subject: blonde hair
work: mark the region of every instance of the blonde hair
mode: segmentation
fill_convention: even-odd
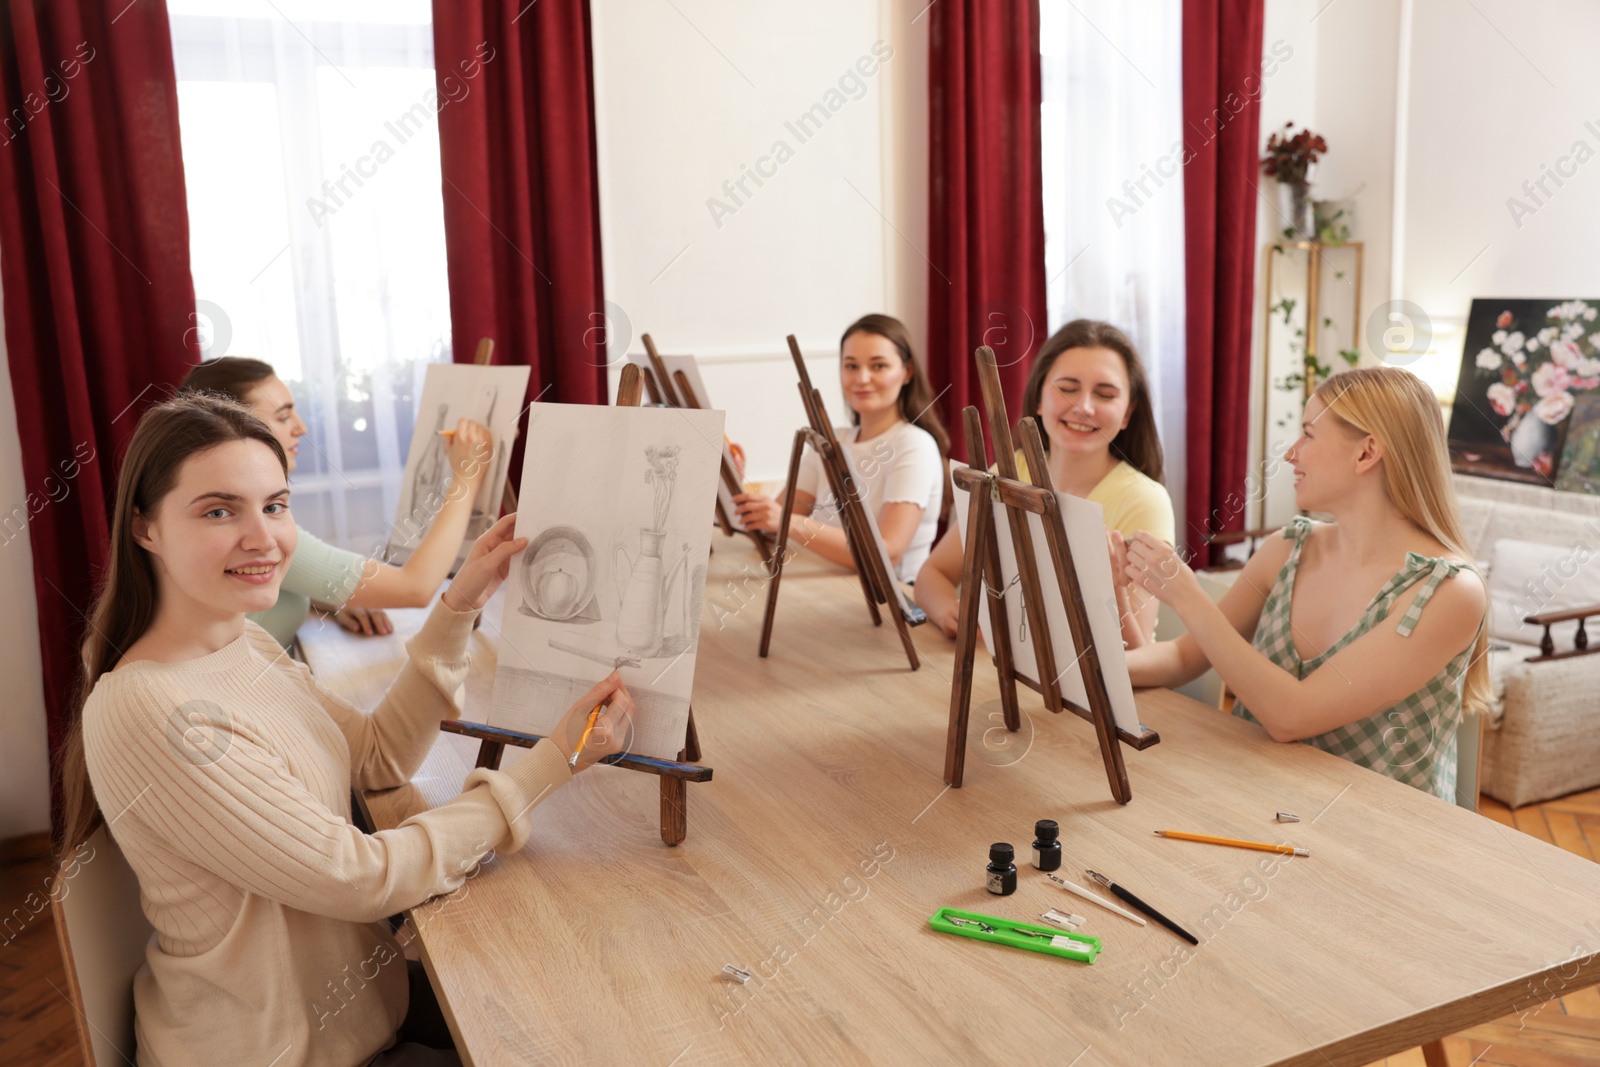
[[[1477,572],[1463,532],[1449,463],[1446,433],[1440,408],[1431,390],[1414,374],[1398,367],[1379,366],[1348,371],[1330,377],[1314,393],[1334,416],[1358,433],[1374,436],[1384,449],[1384,487],[1388,497],[1407,520],[1445,545]],[[1488,712],[1490,689],[1487,658],[1487,628],[1482,625],[1475,640],[1463,687],[1463,708],[1480,714]]]

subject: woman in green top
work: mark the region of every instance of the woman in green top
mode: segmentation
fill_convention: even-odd
[[[1348,371],[1323,382],[1306,406],[1302,434],[1285,456],[1294,473],[1299,509],[1332,515],[1328,524],[1298,518],[1258,550],[1219,604],[1213,603],[1171,547],[1141,533],[1127,542],[1127,578],[1176,609],[1189,631],[1177,640],[1128,650],[1129,669],[1135,687],[1181,685],[1213,666],[1238,698],[1234,713],[1261,724],[1273,740],[1305,742],[1448,800],[1455,797],[1457,728],[1464,708],[1479,712],[1487,706],[1486,589],[1465,550],[1439,407],[1429,389],[1409,371],[1387,366]]]
[[[486,428],[471,420],[461,419],[448,447],[454,481],[426,534],[403,566],[391,565],[330,545],[300,528],[298,544],[284,576],[275,608],[249,616],[288,648],[312,604],[329,613],[345,628],[357,633],[380,634],[392,632],[392,625],[381,609],[428,606],[457,556],[470,520],[472,502],[485,475],[491,442]],[[268,363],[243,357],[227,356],[198,365],[189,372],[180,388],[223,395],[249,407],[271,430],[284,449],[291,474],[295,470],[299,443],[308,430],[296,412],[293,396]]]

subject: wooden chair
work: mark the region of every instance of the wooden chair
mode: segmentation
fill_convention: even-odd
[[[58,870],[50,897],[68,986],[65,992],[73,1005],[84,1061],[90,1067],[103,1067],[135,1061],[133,981],[146,959],[146,950],[153,931],[141,908],[137,877],[104,825]]]

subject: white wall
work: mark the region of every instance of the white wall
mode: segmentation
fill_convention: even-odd
[[[835,422],[845,421],[835,373],[839,334],[852,320],[871,310],[899,315],[920,334],[926,307],[926,17],[911,23],[921,6],[894,0],[824,0],[783,10],[731,0],[680,0],[675,4],[596,4],[593,23],[603,252],[614,367],[627,351],[642,352],[639,334],[649,332],[662,352],[695,354],[714,404],[728,411],[727,433],[746,448],[749,479],[781,479],[795,430],[804,420],[784,335],[795,333]],[[838,106],[802,140],[792,125],[815,104]],[[769,174],[760,181],[738,179],[758,166]],[[778,163],[773,150],[781,141],[793,155]],[[885,62],[873,55],[879,41],[894,54]]]
[[[5,679],[9,693],[0,716],[0,839],[49,830],[48,752],[37,613],[30,539],[25,532],[0,545],[0,603],[10,605],[4,641],[0,643],[0,679]],[[0,329],[0,510],[7,514],[25,502],[27,492],[22,469],[20,441],[4,337]]]
[[[1571,297],[1600,295],[1600,92],[1595,74],[1600,34],[1600,6],[1589,0],[1549,0],[1536,4],[1481,0],[1465,10],[1452,0],[1414,0],[1414,28],[1409,67],[1410,114],[1404,204],[1404,257],[1396,288],[1446,330],[1439,347],[1455,380],[1466,317],[1472,297]],[[1556,181],[1547,175],[1559,167],[1569,173]],[[1528,210],[1512,212],[1512,197]]]

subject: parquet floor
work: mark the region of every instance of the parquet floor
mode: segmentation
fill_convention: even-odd
[[[0,1064],[24,1067],[80,1067],[82,1062],[73,1021],[73,1009],[65,997],[65,980],[50,911],[46,907],[17,933],[10,926],[0,936]],[[1450,1067],[1594,1067],[1600,1064],[1600,986],[1555,999],[1524,1016],[1508,1016],[1445,1039]],[[1600,789],[1513,811],[1485,798],[1484,815],[1593,861],[1600,861]],[[0,901],[10,908],[28,899],[29,892],[43,894],[49,865],[42,859],[16,863],[0,871]],[[1425,1067],[1422,1051],[1416,1049],[1381,1060],[1370,1067]]]

